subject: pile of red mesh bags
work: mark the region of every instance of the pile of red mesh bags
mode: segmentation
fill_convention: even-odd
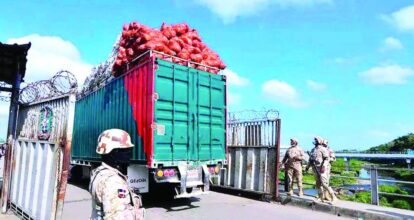
[[[181,58],[181,59],[173,58],[172,61],[182,65],[187,65],[187,61],[193,61],[189,66],[214,73],[218,73],[219,69],[224,69],[226,66],[217,54],[206,46],[202,41],[197,31],[189,28],[188,24],[180,24],[170,25],[162,24],[160,30],[150,28],[137,22],[132,22],[132,23],[124,25],[119,45],[118,55],[117,56],[113,68],[114,75],[118,75],[122,73],[123,68],[127,62],[128,64],[135,58],[147,50],[153,50],[164,53],[164,54]],[[203,65],[215,67],[206,69]],[[157,56],[161,58],[166,58],[162,55],[158,54]],[[193,63],[203,64],[199,65]]]

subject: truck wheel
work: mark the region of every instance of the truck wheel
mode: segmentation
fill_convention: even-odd
[[[80,182],[82,179],[82,167],[78,165],[76,165],[72,167],[70,171],[70,176],[69,180],[72,182]]]

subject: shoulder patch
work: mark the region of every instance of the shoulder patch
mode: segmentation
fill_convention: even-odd
[[[118,197],[121,198],[126,198],[126,190],[124,189],[118,189]]]

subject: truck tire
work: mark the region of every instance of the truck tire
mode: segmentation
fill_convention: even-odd
[[[74,182],[80,182],[82,179],[82,173],[83,175],[82,167],[78,165],[73,166],[70,170],[70,176],[69,181]]]

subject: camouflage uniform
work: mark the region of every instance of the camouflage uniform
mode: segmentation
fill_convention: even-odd
[[[91,180],[89,187],[89,190],[92,195],[92,212],[91,219],[96,220],[100,219],[111,220],[115,220],[119,219],[126,220],[139,220],[144,219],[145,209],[141,208],[142,204],[140,197],[135,194],[128,186],[127,181],[127,176],[123,175],[118,169],[114,168],[117,164],[118,159],[120,159],[119,149],[127,149],[133,147],[129,134],[123,130],[117,129],[110,129],[101,133],[98,139],[97,153],[103,156],[101,160],[105,161],[104,155],[112,155],[115,159],[111,159],[92,171]],[[107,164],[109,163],[114,163],[114,167]],[[123,165],[127,166],[128,162]],[[120,161],[127,161],[123,159]]]
[[[298,145],[298,144],[297,140],[291,138],[291,142],[292,146],[286,151],[283,161],[282,159],[282,164],[288,164],[284,167],[287,171],[287,175],[289,187],[288,186],[289,191],[288,194],[291,195],[293,194],[293,186],[294,180],[296,177],[297,181],[299,193],[299,197],[303,195],[302,179],[302,161],[304,156],[304,152]]]
[[[331,163],[336,160],[336,158],[334,152],[328,145],[328,140],[324,139],[322,142],[323,147],[325,147],[328,152],[328,154],[329,160],[328,158],[329,163],[327,163],[326,170],[328,180],[328,184],[330,183],[331,173],[331,167],[332,167]],[[324,199],[329,200],[333,200],[333,199],[328,191],[324,190]]]
[[[332,201],[336,200],[336,198],[333,190],[329,185],[329,180],[328,165],[330,161],[329,153],[327,149],[321,145],[322,141],[319,138],[317,145],[313,148],[311,152],[311,156],[310,160],[313,160],[315,164],[315,167],[313,167],[313,171],[315,176],[316,182],[316,186],[319,191],[319,197],[322,201],[325,198],[324,193],[324,191],[328,191],[327,192],[332,199],[331,198]],[[319,178],[317,172],[315,168],[319,170],[320,172]]]
[[[89,186],[89,190],[92,195],[92,214],[91,219],[96,220],[100,219],[111,220],[120,219],[131,220],[144,219],[145,210],[141,207],[142,205],[140,197],[135,194],[127,185],[127,177],[120,173],[117,169],[113,168],[103,162],[102,165],[94,170],[91,177],[91,182]]]

